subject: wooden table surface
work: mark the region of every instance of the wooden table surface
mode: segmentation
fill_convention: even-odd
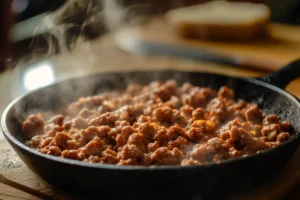
[[[76,76],[106,71],[113,71],[143,69],[168,69],[187,70],[202,71],[244,77],[257,77],[264,74],[264,72],[239,68],[217,64],[184,59],[156,56],[136,55],[125,52],[121,50],[115,45],[112,35],[106,35],[101,38],[86,44],[81,45],[71,54],[64,54],[51,59],[56,77],[60,80]],[[81,197],[76,197],[70,194],[66,194],[62,191],[49,185],[28,169],[22,161],[17,156],[9,146],[6,141],[0,139],[0,199],[43,199],[50,196],[54,199],[84,199]],[[295,192],[289,195],[292,190],[296,185],[300,174],[298,168],[300,165],[300,152],[298,152],[291,161],[283,172],[278,174],[277,179],[259,190],[240,196],[234,198],[237,199],[263,199],[267,200],[280,199],[300,199],[300,195]],[[300,97],[300,80],[296,80],[287,87],[288,91]],[[21,71],[15,71],[11,70],[4,73],[0,76],[8,77]],[[273,61],[276,62],[276,56]]]

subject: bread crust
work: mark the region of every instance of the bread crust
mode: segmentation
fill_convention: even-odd
[[[246,22],[230,23],[212,23],[198,22],[186,21],[176,18],[173,16],[166,14],[166,20],[173,28],[177,34],[184,37],[193,38],[197,38],[211,40],[248,40],[260,37],[268,36],[268,25],[270,21],[270,13],[266,13],[265,16],[258,19],[250,20]]]

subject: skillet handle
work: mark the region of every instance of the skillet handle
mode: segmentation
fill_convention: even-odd
[[[300,59],[297,60],[292,62],[281,69],[277,71],[258,78],[258,79],[268,83],[276,86],[282,89],[283,89],[292,81],[297,78],[300,78]]]

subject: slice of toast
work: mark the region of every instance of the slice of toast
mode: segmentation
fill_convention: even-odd
[[[267,34],[267,26],[270,20],[270,9],[265,4],[259,4],[240,2],[216,1],[206,3],[175,9],[168,11],[165,16],[168,23],[170,23],[181,36],[214,40],[244,40],[251,39]]]

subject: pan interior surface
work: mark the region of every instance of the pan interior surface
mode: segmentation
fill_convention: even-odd
[[[20,156],[28,166],[47,181],[60,187],[82,192],[91,191],[91,187],[97,190],[105,188],[109,191],[115,191],[116,187],[125,192],[131,191],[136,192],[131,188],[139,188],[141,196],[149,193],[149,188],[158,190],[166,188],[167,183],[175,183],[167,191],[174,191],[175,187],[184,194],[211,196],[211,195],[225,195],[250,188],[257,185],[257,181],[261,182],[262,177],[266,174],[264,170],[271,169],[277,174],[281,164],[284,165],[298,146],[300,127],[299,118],[300,120],[299,103],[293,96],[278,88],[257,80],[231,77],[220,75],[192,72],[174,71],[140,71],[138,72],[126,72],[97,74],[66,80],[32,92],[17,99],[10,105],[4,113],[2,120],[2,125],[7,138]],[[177,166],[152,168],[93,164],[59,158],[35,152],[24,145],[25,139],[21,127],[23,121],[29,114],[44,111],[55,110],[76,100],[80,97],[99,94],[106,91],[119,90],[125,89],[128,84],[134,83],[147,84],[152,81],[160,80],[165,81],[169,79],[175,79],[179,85],[188,82],[196,86],[209,87],[217,90],[225,84],[234,90],[236,98],[255,103],[259,105],[265,113],[279,115],[282,120],[290,121],[294,129],[291,140],[275,148],[247,158],[238,159],[218,165],[216,164],[185,167]],[[120,177],[129,184],[120,183]],[[99,182],[100,178],[111,182],[104,182]],[[90,195],[98,195],[98,191]],[[219,190],[218,194],[213,191]],[[274,176],[270,172],[269,176]],[[72,185],[68,183],[77,183]],[[12,138],[18,142],[14,142]]]
[[[149,82],[158,80],[165,81],[169,79],[174,79],[180,85],[187,82],[197,86],[208,87],[218,90],[222,85],[226,85],[234,90],[236,99],[243,99],[249,102],[256,103],[265,113],[269,114],[273,113],[281,117],[282,120],[290,121],[296,133],[300,132],[299,121],[300,117],[299,104],[296,99],[287,93],[277,88],[252,79],[241,79],[219,75],[191,72],[167,71],[151,71],[147,72],[126,72],[116,73],[98,74],[81,77],[60,82],[30,93],[14,102],[7,114],[7,129],[16,139],[22,142],[26,141],[21,130],[21,124],[29,114],[41,111],[49,111],[57,109],[71,102],[76,100],[80,97],[95,95],[107,91],[115,90],[120,91],[126,88],[127,85],[133,83],[148,84]]]

